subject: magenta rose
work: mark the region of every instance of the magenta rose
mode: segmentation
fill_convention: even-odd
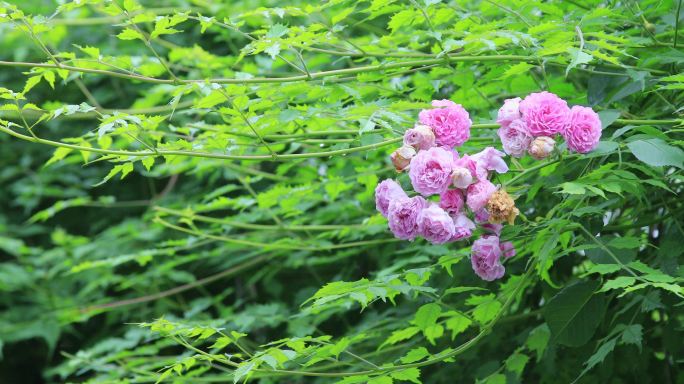
[[[417,125],[413,128],[407,130],[404,134],[404,144],[413,147],[417,150],[426,150],[430,148],[435,146],[435,135],[430,127],[426,125]]]
[[[397,238],[405,240],[413,240],[419,234],[418,221],[418,217],[421,211],[426,208],[428,204],[426,200],[420,196],[416,196],[411,198],[403,198],[395,199],[390,202],[388,213],[388,221],[389,227],[392,232]]]
[[[498,236],[492,235],[487,235],[476,240],[471,247],[471,260],[472,268],[479,277],[487,281],[492,281],[503,277],[505,269],[500,262],[501,252]]]
[[[446,190],[452,181],[451,177],[454,165],[454,157],[452,153],[440,147],[434,147],[424,151],[419,151],[415,157],[411,160],[411,164],[409,170],[409,176],[414,190],[426,196],[436,194],[440,194]]]
[[[470,220],[465,214],[461,213],[453,218],[455,228],[455,232],[453,238],[452,236],[452,241],[455,241],[471,237],[473,231],[476,227],[472,220]]]
[[[506,99],[502,107],[498,110],[497,121],[502,127],[507,126],[514,121],[521,118],[521,115],[519,109],[519,105],[521,100],[520,96],[512,99]]]
[[[488,179],[483,179],[469,186],[467,190],[466,203],[469,208],[474,212],[478,212],[486,206],[488,201],[490,197],[497,189]]]
[[[486,179],[489,171],[495,171],[501,174],[508,172],[509,169],[507,164],[503,159],[504,153],[492,147],[487,147],[478,153],[471,156],[471,158],[475,161],[477,168],[477,172],[479,180]]]
[[[377,185],[375,192],[376,208],[383,216],[387,217],[390,203],[395,200],[408,198],[408,197],[400,185],[391,179],[386,179]]]
[[[456,189],[451,189],[442,193],[440,197],[439,207],[440,207],[450,214],[453,215],[459,214],[463,209],[465,201],[462,190]]]
[[[525,122],[530,133],[533,137],[544,136],[548,136],[552,137],[557,134],[564,132],[570,121],[570,110],[566,102],[553,93],[544,91],[530,94],[521,101],[519,106],[522,117]]]
[[[498,130],[498,134],[501,140],[504,151],[508,154],[515,157],[522,157],[531,144],[533,138],[530,133],[525,122],[521,119],[516,119],[506,125],[502,125]]]
[[[426,208],[421,211],[418,217],[418,222],[419,234],[433,244],[443,244],[451,241],[455,233],[455,227],[454,222],[447,212],[435,204],[431,204]]]
[[[460,146],[469,139],[472,122],[467,111],[461,105],[448,100],[434,100],[432,103],[433,109],[423,110],[419,113],[419,119],[420,123],[431,127],[434,133],[437,145],[451,147]]]
[[[566,142],[569,149],[575,152],[582,153],[587,153],[596,148],[600,140],[602,129],[601,122],[598,115],[590,107],[574,106],[571,110],[570,124],[563,133]]]

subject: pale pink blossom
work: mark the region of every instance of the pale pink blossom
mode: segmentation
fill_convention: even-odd
[[[508,172],[509,168],[503,158],[506,154],[492,147],[486,147],[485,149],[471,156],[471,158],[475,161],[477,169],[478,178],[482,180],[486,178],[487,174],[491,171],[495,171],[501,174]]]
[[[544,159],[550,155],[554,148],[556,143],[554,139],[550,137],[546,136],[541,136],[534,139],[530,145],[528,151],[530,155],[534,158],[538,160]]]
[[[487,281],[492,281],[504,277],[505,269],[501,263],[500,258],[502,254],[498,236],[492,235],[486,235],[476,240],[471,247],[471,260],[472,268],[479,277]]]
[[[416,150],[410,146],[404,145],[393,152],[390,156],[390,158],[397,172],[402,172],[408,168],[410,164],[411,160],[416,154]]]
[[[418,222],[419,234],[433,244],[443,244],[450,241],[454,237],[455,231],[455,225],[453,220],[446,211],[435,204],[430,204],[429,206],[421,211],[418,217]]]
[[[409,171],[409,176],[414,189],[425,196],[436,194],[440,194],[446,190],[452,181],[452,175],[454,164],[454,157],[452,153],[440,147],[434,147],[427,150],[418,152],[416,156],[412,159]]]
[[[407,240],[413,240],[419,234],[418,221],[418,217],[421,211],[427,207],[428,203],[425,199],[420,196],[416,196],[411,198],[405,198],[395,199],[390,202],[388,213],[388,221],[389,227],[392,232],[397,238]]]
[[[429,126],[425,125],[416,125],[415,127],[407,130],[404,134],[404,145],[412,146],[417,150],[426,150],[430,148],[435,146],[435,136],[432,130]]]
[[[517,119],[498,129],[498,134],[502,143],[502,146],[505,152],[510,155],[516,157],[522,157],[530,145],[533,139],[525,123],[522,119]]]
[[[455,241],[468,238],[471,236],[476,227],[472,220],[470,220],[465,214],[461,213],[453,218],[455,227],[455,231],[454,235],[450,241]]]
[[[520,96],[515,98],[505,100],[503,106],[498,110],[497,121],[502,127],[507,126],[514,121],[521,118],[521,115],[519,109],[519,105],[521,101]]]
[[[485,207],[491,195],[495,192],[497,188],[490,181],[486,179],[482,179],[468,187],[467,192],[466,203],[472,212],[477,212]]]
[[[510,241],[508,242],[504,242],[500,244],[500,248],[503,255],[506,259],[510,258],[516,255],[516,251],[514,245]]]
[[[408,197],[400,185],[395,181],[391,179],[386,179],[377,185],[375,192],[376,208],[383,216],[387,217],[390,203],[394,200],[400,199]]]

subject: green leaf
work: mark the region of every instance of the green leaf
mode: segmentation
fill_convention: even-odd
[[[632,285],[636,282],[636,278],[629,276],[620,276],[614,279],[609,280],[604,284],[601,290],[603,292],[608,291],[614,289],[626,288]]]
[[[602,127],[603,130],[609,126],[619,118],[621,114],[621,112],[617,110],[605,110],[598,112]]]
[[[524,370],[525,366],[529,360],[529,356],[516,352],[511,355],[505,362],[506,368],[510,371],[515,373],[519,377],[521,376]]]
[[[507,380],[505,375],[503,374],[497,373],[489,376],[481,383],[486,384],[506,384]]]
[[[502,305],[498,300],[491,300],[477,306],[473,311],[473,318],[482,324],[486,324],[495,318],[501,309]]]
[[[234,384],[239,382],[242,378],[248,376],[252,370],[253,369],[255,368],[255,363],[250,361],[245,361],[247,362],[240,363],[233,373],[233,382]]]
[[[623,331],[620,338],[622,344],[631,344],[635,345],[639,348],[640,352],[642,347],[643,333],[643,329],[642,325],[638,324],[633,324],[626,327]]]
[[[553,341],[564,345],[576,347],[584,344],[591,339],[598,325],[602,321],[606,306],[603,295],[595,292],[599,285],[598,281],[582,281],[566,287],[550,299],[543,312],[551,333]]]
[[[627,249],[638,248],[643,244],[639,238],[631,237],[615,237],[609,241],[608,244],[609,247],[617,249]]]
[[[419,347],[410,350],[405,356],[400,359],[403,364],[407,364],[417,362],[430,355],[429,351],[424,347]]]
[[[414,367],[398,371],[394,371],[389,375],[393,378],[400,381],[409,381],[417,384],[421,384],[420,377],[420,370]]]
[[[455,312],[454,315],[447,319],[445,323],[446,328],[451,331],[451,339],[454,340],[457,335],[465,331],[472,323],[470,319],[464,315],[457,312]]]
[[[566,69],[565,74],[567,76],[570,70],[580,65],[589,63],[593,58],[593,56],[582,51],[574,47],[569,47],[568,51],[572,58],[571,62],[569,64]]]
[[[630,150],[638,159],[647,164],[653,166],[675,166],[680,168],[684,168],[684,151],[680,148],[668,144],[660,139],[654,138],[650,139],[638,140],[630,142],[627,145]]]
[[[73,151],[71,148],[59,147],[55,149],[55,150],[52,157],[46,162],[45,166],[47,166],[63,159],[70,153]]]
[[[142,34],[135,30],[130,28],[127,28],[117,35],[118,38],[122,40],[133,40],[137,39],[144,40],[144,38]]]
[[[613,351],[616,343],[616,339],[613,339],[601,345],[597,351],[585,362],[586,367],[575,380],[576,381],[586,373],[590,371],[594,367],[598,364],[602,363],[605,359],[608,354]]]
[[[422,331],[424,331],[435,324],[441,313],[441,308],[438,304],[434,303],[429,303],[420,307],[416,313],[413,323],[415,325]]]

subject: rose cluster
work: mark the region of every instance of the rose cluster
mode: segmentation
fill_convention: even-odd
[[[587,153],[596,148],[600,139],[602,128],[600,118],[591,108],[579,106],[568,107],[567,102],[550,92],[531,93],[523,99],[519,97],[505,100],[504,104],[498,111],[497,121],[501,126],[498,131],[504,151],[514,157],[521,157],[527,152],[536,159],[542,159],[548,156],[555,147],[555,137],[560,134],[565,140],[569,150],[579,153]]]
[[[460,105],[448,100],[437,100],[432,102],[434,108],[421,111],[419,115],[419,124],[405,132],[403,146],[392,153],[391,159],[398,172],[407,171],[411,184],[417,195],[410,197],[395,180],[387,179],[378,184],[375,193],[377,210],[388,219],[389,228],[396,237],[410,241],[419,236],[434,244],[442,244],[470,238],[479,224],[484,234],[472,244],[471,260],[473,269],[482,279],[490,281],[503,277],[504,269],[500,259],[514,256],[515,250],[510,242],[501,242],[499,238],[503,222],[512,223],[519,212],[510,196],[491,182],[489,177],[494,173],[506,173],[509,169],[503,158],[506,154],[491,147],[472,155],[458,153],[454,148],[460,146],[469,139],[472,122],[467,111]]]

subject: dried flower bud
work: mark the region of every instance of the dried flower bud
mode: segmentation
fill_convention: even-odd
[[[417,150],[426,150],[435,146],[435,136],[432,130],[429,126],[423,125],[416,125],[415,127],[406,131],[404,135],[404,145],[413,147]]]
[[[465,189],[474,182],[473,178],[472,173],[468,168],[456,166],[453,170],[452,175],[452,183],[456,188]]]
[[[413,147],[405,145],[394,151],[391,155],[391,160],[397,172],[401,172],[407,169],[410,163],[412,158],[416,155],[416,151]]]
[[[546,136],[541,136],[534,139],[531,144],[528,150],[529,154],[536,159],[539,160],[546,158],[553,150],[556,144],[554,139],[550,137]]]
[[[503,222],[507,222],[512,225],[519,211],[515,206],[514,201],[506,191],[502,190],[498,190],[493,193],[487,203],[487,210],[489,213],[489,222],[491,223],[498,224]]]

